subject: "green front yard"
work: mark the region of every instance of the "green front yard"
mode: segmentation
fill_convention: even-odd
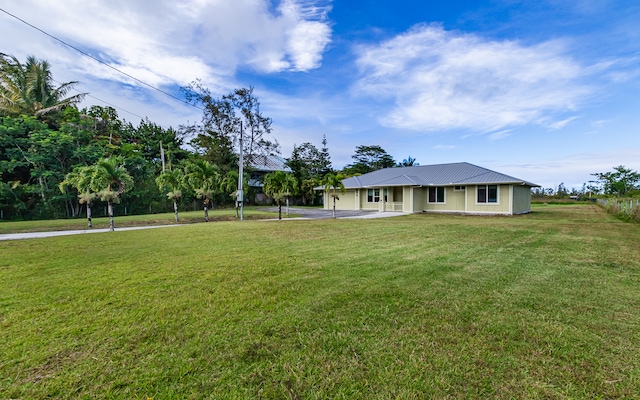
[[[254,399],[259,398],[324,399],[519,398],[640,398],[640,226],[619,221],[596,206],[548,206],[535,207],[532,214],[514,217],[480,217],[425,214],[373,220],[251,221],[184,225],[170,229],[113,232],[0,243],[0,398]]]

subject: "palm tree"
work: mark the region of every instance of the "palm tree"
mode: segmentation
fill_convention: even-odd
[[[178,203],[182,195],[182,188],[184,184],[184,175],[181,169],[176,169],[164,172],[156,178],[156,183],[161,191],[167,186],[170,190],[166,195],[168,199],[173,201],[175,217],[175,222],[179,222]]]
[[[209,222],[208,211],[208,206],[214,194],[219,188],[220,175],[218,167],[204,160],[196,160],[187,164],[185,170],[185,180],[190,187],[195,191],[197,197],[203,199],[204,212],[205,216],[205,222]]]
[[[332,216],[335,220],[336,216],[335,208],[336,206],[336,199],[340,199],[339,198],[336,193],[336,189],[340,189],[341,193],[345,193],[346,189],[342,181],[346,177],[340,173],[334,174],[329,172],[324,178],[322,182],[325,192],[329,194],[332,189],[333,193],[329,195],[333,198],[333,211]]]
[[[236,198],[235,207],[236,214],[236,218],[238,218],[238,203],[237,199],[238,185],[238,172],[235,170],[230,170],[222,179],[220,183],[220,188],[222,192],[230,195],[231,197]],[[243,188],[247,188],[249,187],[247,174],[243,174]]]
[[[64,180],[59,185],[61,192],[65,193],[68,186],[70,186],[78,191],[79,204],[87,204],[87,223],[89,228],[92,228],[91,206],[91,202],[96,198],[96,194],[91,192],[91,180],[95,170],[94,166],[84,166],[82,167],[76,168],[71,172],[66,175]]]
[[[59,110],[67,106],[79,103],[84,97],[86,93],[66,97],[69,92],[79,83],[75,81],[64,83],[57,87],[54,86],[50,64],[45,60],[39,60],[32,56],[28,57],[26,63],[22,64],[16,57],[0,53],[0,115],[9,116],[17,116],[21,114],[40,116]]]
[[[281,205],[282,200],[286,198],[287,204],[287,216],[288,214],[288,197],[297,191],[298,185],[296,178],[292,174],[279,171],[275,171],[264,176],[264,185],[263,189],[266,194],[274,199],[278,205],[279,220],[282,219]]]
[[[93,172],[90,185],[92,191],[96,192],[97,196],[103,201],[107,201],[110,231],[114,231],[113,203],[119,203],[120,195],[131,188],[133,185],[133,179],[123,165],[120,158],[111,156],[97,161],[98,162],[89,168],[93,168]]]

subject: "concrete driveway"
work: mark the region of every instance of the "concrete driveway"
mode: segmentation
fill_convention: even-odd
[[[336,210],[336,218],[343,219],[366,219],[390,217],[403,215],[403,212],[383,212],[359,210]],[[297,214],[301,216],[300,218],[307,219],[327,219],[332,218],[332,210],[328,210],[317,208],[305,208],[290,207],[289,210],[291,214]],[[278,213],[278,207],[267,207],[263,210]],[[284,217],[286,209],[283,205],[282,212]]]
[[[106,232],[110,229],[101,229],[72,230],[60,231],[38,232],[7,234],[0,234],[0,241],[50,237],[72,235]],[[404,215],[400,212],[388,212],[366,211],[360,210],[356,211],[342,210],[336,210],[336,218],[345,219],[366,219],[390,217]],[[301,215],[301,217],[295,218],[283,218],[283,220],[318,219],[328,219],[332,218],[332,211],[316,208],[302,208],[290,207],[290,213]],[[146,226],[116,228],[116,231],[122,231],[161,228],[181,226],[177,224],[170,225]],[[277,213],[278,207],[266,207],[263,209]],[[287,210],[283,207],[283,216]],[[270,221],[277,220],[277,215],[275,219],[270,219]]]

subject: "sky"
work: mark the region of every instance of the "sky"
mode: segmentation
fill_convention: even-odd
[[[294,145],[310,142],[319,148],[325,134],[334,169],[350,164],[357,145],[379,145],[398,161],[412,157],[421,165],[460,162],[468,162],[548,187],[580,188],[594,178],[591,173],[612,171],[618,164],[640,171],[640,1],[606,0],[437,0],[117,0],[103,1],[0,0],[0,51],[23,60],[29,55],[49,61],[57,82],[79,81],[78,90],[89,93],[84,105],[115,106],[120,117],[137,124],[143,116],[165,127],[200,122],[203,112],[149,87],[154,87],[182,99],[181,88],[198,79],[218,98],[237,88],[253,86],[264,115],[273,119],[273,137],[280,142],[282,157],[290,157]],[[57,38],[106,64],[102,64],[53,38]]]

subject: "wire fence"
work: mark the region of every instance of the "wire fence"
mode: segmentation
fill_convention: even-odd
[[[610,213],[616,215],[622,219],[633,222],[640,222],[640,199],[598,199],[598,204]]]

